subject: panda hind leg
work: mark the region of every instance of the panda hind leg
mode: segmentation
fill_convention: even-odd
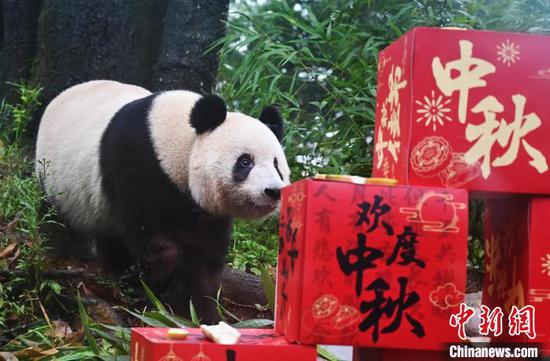
[[[176,273],[180,252],[179,248],[171,237],[157,235],[150,238],[146,245],[143,253],[140,258],[140,265],[145,281],[152,290],[156,293],[162,293],[166,291]]]
[[[197,250],[186,248],[181,240],[174,236],[158,235],[151,238],[146,247],[141,263],[145,282],[176,314],[186,317],[190,316],[189,299],[192,301],[202,322],[209,324],[221,321],[217,309],[217,304],[214,300],[220,286],[223,270],[223,257],[221,262],[212,264],[202,261]]]
[[[127,271],[134,262],[133,258],[123,238],[100,236],[96,238],[96,248],[98,257],[108,271],[116,275],[120,275]]]
[[[177,314],[183,315],[189,317],[189,300],[191,300],[203,324],[217,324],[221,319],[217,309],[216,296],[218,290],[220,286],[222,275],[222,270],[208,270],[204,268],[200,269],[182,268],[173,279],[167,291],[163,294],[163,298]]]

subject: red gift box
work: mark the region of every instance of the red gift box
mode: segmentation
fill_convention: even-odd
[[[295,361],[315,361],[317,357],[316,347],[290,344],[283,337],[272,330],[262,329],[239,329],[241,336],[239,343],[235,345],[220,345],[207,340],[199,329],[187,329],[190,334],[186,340],[173,340],[166,337],[168,328],[133,328],[131,338],[131,361],[147,361],[151,360],[158,361],[248,361],[278,361],[282,360]]]
[[[283,189],[282,195],[277,287],[276,330],[284,334],[288,340],[311,344],[340,344],[381,347],[395,347],[415,349],[440,349],[443,342],[457,341],[457,333],[449,324],[449,317],[463,300],[465,287],[467,243],[467,191],[404,186],[362,185],[340,182],[305,179]]]
[[[550,91],[550,37],[524,34],[437,28],[414,28],[380,53],[379,62],[373,176],[399,179],[400,183],[439,187],[464,188],[472,191],[550,194],[550,173],[548,165],[550,158],[550,109],[547,98]]]
[[[501,307],[504,313],[502,335],[497,339],[505,341],[542,343],[547,354],[550,349],[550,232],[547,225],[550,220],[550,198],[520,196],[488,200],[485,216],[485,269],[483,303],[490,308]],[[532,305],[535,312],[534,330],[537,336],[532,340],[526,332],[512,332],[515,336],[510,335],[509,318],[513,305],[520,309],[527,305]]]

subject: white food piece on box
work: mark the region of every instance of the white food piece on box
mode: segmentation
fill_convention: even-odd
[[[233,345],[238,343],[241,335],[238,330],[232,327],[226,323],[222,321],[217,325],[207,326],[209,325],[201,325],[200,328],[203,333],[207,338],[211,340],[217,344],[228,345]]]

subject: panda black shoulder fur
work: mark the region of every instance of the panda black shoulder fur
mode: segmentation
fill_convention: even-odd
[[[282,119],[275,108],[266,107],[258,120],[240,113],[227,112],[224,102],[216,96],[203,96],[187,91],[168,91],[153,94],[143,88],[111,81],[91,81],[67,89],[48,105],[41,120],[36,147],[36,168],[44,187],[66,222],[75,230],[96,237],[101,257],[119,270],[135,262],[141,262],[146,279],[176,312],[187,310],[189,297],[193,299],[205,321],[216,321],[215,305],[204,296],[214,296],[218,288],[231,237],[232,217],[252,218],[264,216],[276,209],[280,196],[280,189],[289,182],[289,170],[280,142],[282,135]],[[41,164],[44,160],[47,164],[45,177]]]

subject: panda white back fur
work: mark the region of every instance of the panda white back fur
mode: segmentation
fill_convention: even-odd
[[[265,216],[276,208],[282,187],[289,183],[289,171],[280,142],[282,135],[282,121],[276,109],[267,106],[258,120],[240,113],[227,112],[224,102],[216,96],[203,96],[187,91],[167,91],[154,94],[142,88],[112,81],[91,81],[67,89],[48,105],[41,120],[36,147],[36,171],[43,180],[43,186],[68,224],[77,231],[92,235],[97,239],[100,256],[114,268],[122,269],[138,261],[148,281],[176,311],[187,310],[188,300],[191,296],[207,322],[216,319],[215,304],[202,296],[214,296],[219,284],[225,258],[229,244],[233,217],[251,218]],[[43,174],[43,160],[47,165],[45,178]]]

